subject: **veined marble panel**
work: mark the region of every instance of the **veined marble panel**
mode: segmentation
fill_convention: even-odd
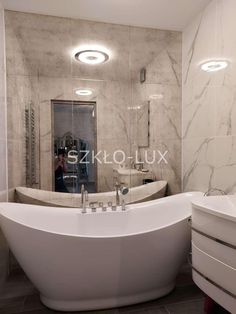
[[[149,83],[181,85],[181,66],[182,62],[181,57],[181,33],[179,32],[164,31],[152,29],[139,28],[131,27],[130,32],[131,49],[130,58],[130,67],[132,80],[139,81],[140,68],[146,68],[147,73],[146,82]]]
[[[69,50],[69,54],[72,55],[71,62],[71,72],[72,76],[87,79],[94,79],[128,81],[129,79],[129,67],[130,49],[129,27],[120,25],[101,23],[81,20],[71,19],[69,24],[71,25],[70,34],[72,41],[72,45]],[[103,64],[89,66],[75,60],[72,52],[82,47],[88,47],[88,46],[103,48],[109,52],[109,61]]]
[[[200,190],[205,191],[210,188],[219,188],[229,193],[235,192],[236,180],[236,169],[235,165],[236,155],[236,140],[235,136],[236,128],[236,113],[235,109],[236,91],[236,65],[235,61],[236,51],[236,40],[233,34],[236,24],[235,16],[236,6],[236,2],[232,0],[227,1],[219,0],[213,0],[207,7],[186,29],[183,34],[183,147],[183,188],[185,191],[192,190]],[[220,71],[208,73],[201,70],[200,66],[202,62],[216,59],[227,60],[229,65],[226,69]]]
[[[4,200],[3,195],[7,196],[7,167],[6,158],[7,156],[6,151],[7,147],[7,143],[5,139],[1,140],[0,141],[0,147],[1,165],[2,165],[0,169],[0,194],[1,192],[3,193],[1,198]],[[5,196],[5,200],[7,199]]]
[[[7,124],[6,113],[7,109],[6,102],[6,78],[5,55],[5,38],[4,15],[4,10],[0,0],[0,156],[1,160],[0,181],[0,201],[7,201],[7,192],[8,188],[7,177]],[[0,279],[0,285],[1,287],[2,280],[4,275],[1,268]],[[2,246],[0,243],[0,251],[2,250]]]
[[[114,141],[116,145],[115,149],[122,149],[130,145],[129,114],[127,107],[129,99],[129,86],[123,82],[115,81],[92,81],[75,79],[68,79],[64,78],[60,79],[48,78],[43,77],[39,79],[40,85],[40,133],[40,151],[41,187],[47,189],[52,189],[52,168],[49,159],[52,154],[52,149],[53,145],[52,141],[51,100],[55,99],[70,100],[83,100],[75,94],[75,88],[90,88],[94,91],[93,95],[86,97],[86,100],[95,101],[97,106],[97,150],[105,150],[110,153],[114,153]],[[98,176],[98,185],[102,191],[100,180],[105,181]],[[111,186],[112,177],[108,176],[108,185]],[[113,168],[109,165],[104,165],[103,168]],[[98,164],[98,169],[101,167]]]
[[[5,75],[6,77],[5,58],[5,45],[3,41],[4,37],[4,23],[3,18],[4,16],[3,11],[0,6],[0,41],[1,39],[0,46],[0,78],[1,76],[0,83],[0,114],[1,112],[0,121],[0,140],[6,140],[7,127],[6,124],[6,97],[5,93],[6,83]]]
[[[14,188],[17,186],[25,186],[26,182],[26,175],[25,154],[25,142],[24,138],[21,140],[8,140],[8,185],[9,189]]]
[[[236,2],[233,0],[226,1],[222,0],[213,0],[207,7],[185,30],[183,34],[183,84],[199,84],[204,85],[209,81],[209,85],[215,85],[219,86],[228,85],[235,86],[236,68],[235,58],[236,52],[236,40],[234,36],[235,20]],[[229,66],[224,70],[212,73],[208,73],[201,70],[200,66],[203,62],[214,59],[226,60],[229,62]]]
[[[141,156],[141,160],[144,161],[149,160],[145,164],[145,168],[148,168],[155,176],[156,180],[166,180],[168,183],[168,195],[173,194],[181,192],[181,139],[169,140],[171,139],[165,139],[161,140],[156,140],[155,143],[151,143],[149,148],[141,148],[140,151]]]
[[[55,17],[9,11],[6,11],[6,34],[7,64],[8,74],[21,75],[27,75],[36,76],[40,75],[51,76],[68,76],[71,72],[71,61],[67,49],[71,46],[70,27],[70,19],[60,18]]]
[[[13,140],[21,140],[22,136],[25,132],[25,120],[24,111],[29,105],[31,102],[36,108],[38,105],[38,90],[37,77],[23,76],[15,76],[7,75],[7,84],[8,106],[7,116],[8,128],[8,139]]]
[[[232,193],[236,191],[236,182],[235,178],[236,168],[236,137],[227,136],[223,137],[201,138],[189,140],[184,140],[183,145],[184,165],[183,163],[184,171],[183,186],[184,190],[197,190],[206,191],[211,188],[216,188],[221,189],[228,193]]]
[[[151,139],[181,139],[181,91],[178,85],[173,85],[151,84],[142,84],[138,83],[132,85],[132,100],[133,106],[137,106],[141,105],[145,102],[149,102],[150,106],[150,135]]]

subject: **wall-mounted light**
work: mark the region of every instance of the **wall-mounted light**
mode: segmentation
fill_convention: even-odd
[[[126,108],[129,110],[140,110],[141,108],[141,106],[130,106]]]
[[[75,92],[78,96],[88,96],[92,94],[92,90],[88,89],[76,89]]]
[[[109,56],[106,52],[98,50],[88,49],[86,50],[82,50],[75,53],[75,59],[83,63],[94,65],[103,63],[109,60]]]
[[[212,61],[208,61],[201,64],[201,69],[206,72],[214,72],[224,69],[228,66],[228,62],[224,60],[210,60]]]
[[[154,100],[159,100],[164,98],[164,95],[162,94],[153,94],[149,96],[149,99]]]

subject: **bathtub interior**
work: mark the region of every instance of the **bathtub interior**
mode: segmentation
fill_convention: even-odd
[[[38,200],[41,204],[54,205],[58,206],[73,207],[78,207],[81,202],[81,195],[74,193],[62,193],[42,190],[23,187],[16,188],[17,199],[21,199],[23,195],[24,196],[31,200],[32,203],[37,203]],[[126,203],[135,203],[164,196],[166,191],[167,185],[167,181],[157,181],[149,184],[136,187],[130,189],[128,194],[121,196],[121,199],[124,199]],[[102,202],[106,203],[110,201],[113,202],[116,200],[115,191],[110,192],[96,193],[89,193],[89,202]]]
[[[1,214],[3,217],[28,227],[48,232],[71,236],[102,237],[110,237],[125,236],[142,233],[149,232],[166,227],[188,218],[191,214],[191,201],[194,197],[201,196],[203,193],[185,193],[139,204],[133,205],[128,205],[126,212],[120,209],[115,212],[110,211],[104,212],[100,209],[95,213],[82,214],[80,208],[59,208],[34,205],[29,205],[13,203],[4,203],[0,204]]]

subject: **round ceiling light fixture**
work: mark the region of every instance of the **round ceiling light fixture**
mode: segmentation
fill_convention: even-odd
[[[80,51],[75,54],[75,59],[83,63],[94,65],[103,63],[109,60],[109,55],[105,52],[99,50],[95,50],[91,49],[89,50],[84,50]]]
[[[88,96],[92,94],[92,90],[88,89],[78,89],[74,92],[79,96]]]
[[[201,64],[201,69],[206,72],[214,72],[224,69],[228,66],[228,62],[224,60],[210,60],[212,61],[208,61]]]

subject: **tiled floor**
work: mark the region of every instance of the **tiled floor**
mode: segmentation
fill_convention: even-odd
[[[203,314],[204,295],[193,283],[191,279],[191,273],[189,268],[186,264],[178,277],[176,289],[172,293],[167,296],[157,300],[132,306],[115,309],[101,311],[85,312],[89,314],[145,314],[143,313],[152,314]],[[9,277],[8,281],[2,295],[0,297],[0,314],[7,314],[19,313],[23,314],[47,314],[60,313],[48,309],[43,305],[41,304],[38,293],[26,277],[22,272],[18,272]]]

